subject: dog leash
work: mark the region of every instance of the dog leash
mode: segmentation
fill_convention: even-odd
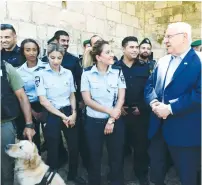
[[[37,184],[34,185],[50,185],[52,181],[52,180],[54,177],[56,173],[56,170],[52,170],[50,167],[45,174],[41,182]]]

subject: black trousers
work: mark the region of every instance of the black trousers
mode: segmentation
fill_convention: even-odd
[[[25,126],[26,123],[25,122],[24,115],[21,109],[20,114],[16,119],[15,124],[16,122],[17,138],[20,140],[28,139],[23,136],[23,133]],[[32,117],[33,121],[35,125],[35,131],[36,133],[33,138],[33,141],[36,145],[39,152],[39,154],[41,154],[40,143],[41,145],[40,134],[40,124],[42,124],[38,121],[33,118],[35,117]],[[32,102],[34,103],[29,103],[31,104],[31,108],[35,111],[39,113],[40,112],[42,111],[42,107],[39,102]]]
[[[72,128],[67,128],[65,124],[62,122],[61,118],[53,114],[49,113],[47,119],[47,123],[45,127],[45,138],[47,146],[47,152],[48,150],[47,157],[47,162],[49,166],[53,169],[58,169],[59,167],[59,148],[60,142],[61,130],[63,131],[65,138],[67,142],[69,157],[69,165],[68,180],[72,180],[76,177],[77,173],[78,163],[78,153],[79,155],[78,148],[78,136],[77,125]],[[71,113],[71,107],[69,106],[64,108],[63,107],[63,111],[68,117]]]
[[[84,126],[86,119],[86,115],[85,111],[81,110],[83,109],[78,109],[77,112],[77,121],[78,131],[79,135],[78,133],[79,147],[79,151],[82,161],[83,165],[86,169],[87,170],[88,170],[89,160],[89,154],[88,150],[87,143],[84,130]]]
[[[147,134],[148,136],[149,113],[147,114],[143,114],[136,116],[131,113],[127,113],[129,114],[125,116],[123,116],[123,118],[125,126],[125,135],[126,135],[125,139],[125,143],[126,145],[130,145],[133,149],[134,151],[133,156],[134,154],[134,160],[133,158],[134,164],[134,170],[135,174],[138,179],[143,178],[147,175],[148,171],[149,160],[148,153],[148,145],[149,141],[148,138]]]
[[[108,119],[106,119],[92,118],[87,116],[84,128],[86,136],[88,148],[89,150],[89,162],[90,160],[88,171],[88,179],[89,185],[100,185],[101,179],[101,161],[104,141],[106,138],[106,143],[108,154],[108,158],[110,169],[109,180],[111,181],[111,185],[123,185],[123,155],[124,133],[124,126],[123,122],[121,118],[114,123],[114,129],[113,133],[108,135],[104,135],[104,129]]]
[[[200,169],[201,159],[200,161],[201,155],[201,147],[186,147],[168,146],[165,142],[163,137],[161,127],[159,130],[151,140],[150,146],[149,149],[149,154],[151,162],[150,176],[151,182],[155,183],[157,185],[162,185],[164,182],[165,176],[167,171],[166,166],[166,161],[167,163],[166,157],[167,151],[169,151],[171,155],[171,157],[178,172],[180,179],[182,185],[197,185],[197,180],[201,177],[197,175],[199,175]],[[198,185],[200,184],[198,181]]]

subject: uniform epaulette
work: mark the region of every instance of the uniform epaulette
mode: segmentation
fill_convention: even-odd
[[[112,66],[112,70],[113,69],[121,70],[122,69],[121,66],[118,65],[118,62],[117,64],[113,64]]]
[[[93,66],[90,66],[85,68],[84,67],[84,71],[90,71],[91,70]]]
[[[42,69],[45,69],[45,66],[41,66],[34,71],[38,71]]]

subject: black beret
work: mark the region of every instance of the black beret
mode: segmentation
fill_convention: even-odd
[[[141,42],[139,46],[142,46],[140,45],[147,43],[145,44],[150,44],[152,48],[152,45],[149,39],[148,38],[144,38]]]
[[[202,45],[202,40],[197,40],[193,42],[192,41],[191,47],[196,47]]]

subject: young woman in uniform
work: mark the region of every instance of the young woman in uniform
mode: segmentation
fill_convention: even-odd
[[[109,42],[102,40],[96,42],[92,49],[89,58],[93,58],[92,59],[95,65],[84,69],[82,76],[81,83],[81,90],[84,101],[87,107],[86,110],[86,121],[84,127],[89,153],[90,162],[88,170],[88,177],[89,185],[100,185],[101,179],[101,162],[103,143],[105,139],[107,146],[110,170],[109,179],[112,185],[123,185],[123,155],[124,133],[124,125],[120,116],[121,114],[121,108],[124,102],[125,92],[126,87],[124,78],[121,70],[119,67],[113,66],[114,61],[113,58],[114,56],[111,51],[110,47]]]
[[[40,105],[38,97],[36,93],[35,84],[35,74],[39,71],[44,69],[46,64],[43,63],[38,57],[40,50],[38,43],[35,40],[31,39],[26,39],[22,41],[20,49],[21,58],[21,62],[24,64],[19,68],[17,70],[21,77],[24,82],[24,89],[29,99],[32,109],[33,122],[35,123],[35,129],[36,133],[33,139],[40,153],[40,126],[42,114],[42,106]],[[21,123],[25,123],[23,114],[22,116],[20,116]]]
[[[78,141],[77,126],[75,126],[76,116],[76,101],[74,93],[75,91],[73,76],[70,70],[66,69],[61,66],[62,59],[65,52],[64,48],[58,44],[48,44],[47,52],[49,63],[44,70],[39,72],[35,79],[35,83],[37,91],[41,105],[45,107],[48,112],[47,121],[45,128],[45,138],[47,145],[47,162],[50,167],[54,169],[59,169],[59,147],[61,130],[62,130],[66,139],[68,147],[69,155],[69,165],[68,180],[74,181],[78,180],[77,176],[78,158]]]

